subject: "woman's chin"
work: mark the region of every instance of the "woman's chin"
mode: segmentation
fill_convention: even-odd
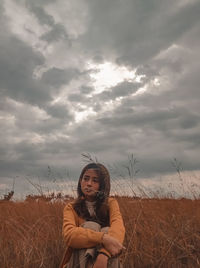
[[[85,196],[86,200],[90,201],[94,201],[96,196],[97,195],[95,195],[91,193],[92,194],[85,193]]]

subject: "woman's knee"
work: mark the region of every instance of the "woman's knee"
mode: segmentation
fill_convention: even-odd
[[[80,226],[87,229],[90,229],[96,231],[101,231],[101,227],[98,223],[91,221],[86,221]]]
[[[109,227],[103,227],[102,229],[101,227],[101,232],[108,233]]]

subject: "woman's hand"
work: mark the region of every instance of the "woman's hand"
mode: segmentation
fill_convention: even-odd
[[[95,264],[94,262],[93,268],[107,268],[108,257],[102,254],[99,254],[96,259]]]
[[[110,253],[112,257],[116,257],[118,255],[123,251],[121,250],[126,248],[116,239],[107,234],[104,234],[103,237],[103,242],[102,240],[103,245],[108,252],[109,250],[109,254]]]

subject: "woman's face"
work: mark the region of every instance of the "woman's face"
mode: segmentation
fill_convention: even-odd
[[[85,171],[81,180],[81,189],[86,198],[86,200],[90,201],[94,201],[95,199],[96,194],[99,189],[100,184],[99,179],[99,177],[97,173],[94,169],[89,169]]]

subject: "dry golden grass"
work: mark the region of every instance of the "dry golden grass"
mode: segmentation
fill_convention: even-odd
[[[24,267],[28,268],[43,267],[58,267],[58,264],[62,256],[63,251],[62,234],[61,232],[63,204],[50,204],[52,203],[42,202],[30,202],[32,203],[24,202],[19,203],[9,202],[4,202],[0,203],[0,253],[1,251],[0,267],[8,268],[12,268]]]
[[[125,268],[138,267],[186,267],[190,268],[195,267],[200,267],[200,200],[190,200],[184,199],[180,200],[168,199],[135,199],[127,197],[117,197],[125,223],[126,229],[126,234],[125,243],[126,249],[121,257]],[[57,268],[64,252],[64,244],[62,240],[62,212],[65,205],[60,202],[52,204],[44,201],[36,202],[16,202],[6,201],[0,203],[0,267],[5,268],[39,268]]]
[[[180,200],[168,199],[147,199],[133,200],[129,198],[120,198],[119,201],[123,216],[127,232],[126,236],[125,243],[127,249],[123,256],[124,267],[189,267],[200,267],[200,200],[195,200],[195,201],[184,199]]]

